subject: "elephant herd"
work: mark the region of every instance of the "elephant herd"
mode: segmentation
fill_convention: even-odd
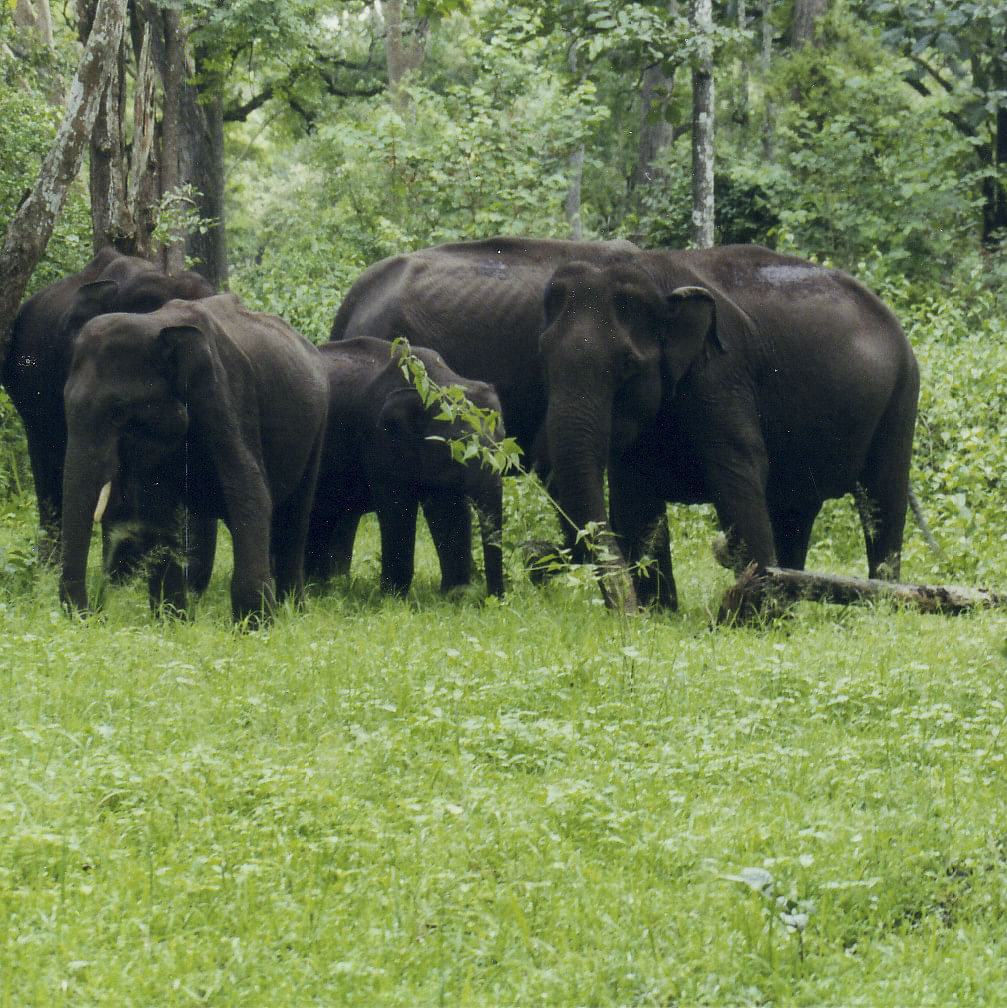
[[[167,276],[146,262],[106,249],[84,268],[26,300],[15,322],[2,380],[24,423],[38,500],[44,553],[62,564],[59,595],[71,613],[88,610],[85,576],[92,525],[101,522],[105,568],[112,577],[145,567],[152,606],[185,611],[187,589],[206,588],[221,519],[233,540],[232,610],[235,620],[260,620],[285,596],[299,598],[305,583],[348,570],[359,517],[376,511],[381,529],[381,588],[401,594],[412,583],[416,512],[422,506],[441,565],[443,591],[471,580],[471,499],[481,522],[488,592],[502,594],[502,477],[496,469],[452,455],[451,442],[474,437],[490,448],[506,431],[550,490],[575,559],[594,559],[607,603],[631,612],[643,605],[677,607],[665,503],[713,503],[733,564],[803,568],[813,524],[824,500],[852,492],[861,515],[870,576],[898,578],[919,385],[913,350],[890,309],[849,275],[756,246],[644,251],[629,243],[497,237],[395,255],[371,266],[354,283],[336,314],[329,341],[318,348],[275,316],[252,312],[193,273]],[[401,337],[435,386],[460,385],[470,402],[503,418],[491,436],[429,403],[405,374]]]

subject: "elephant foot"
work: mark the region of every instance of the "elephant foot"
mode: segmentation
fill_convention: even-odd
[[[450,602],[463,605],[474,604],[482,604],[487,596],[480,586],[469,584],[454,585],[446,590],[442,590],[442,595]]]
[[[162,618],[188,619],[187,608],[187,596],[185,576],[182,566],[168,553],[167,557],[163,557],[152,564],[148,580],[148,589],[150,606],[153,613]]]
[[[723,567],[737,575],[741,575],[746,569],[748,564],[743,546],[733,545],[730,539],[724,532],[719,532],[710,547],[716,561]]]

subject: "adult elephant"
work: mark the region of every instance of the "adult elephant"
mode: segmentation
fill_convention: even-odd
[[[652,599],[673,607],[677,600],[669,550],[662,538],[666,502],[713,503],[736,564],[803,568],[814,521],[824,500],[853,492],[861,513],[870,576],[898,577],[908,494],[908,476],[919,390],[918,368],[910,345],[894,315],[875,295],[847,274],[754,246],[727,246],[706,250],[644,252],[623,263],[603,267],[581,262],[560,266],[547,286],[540,356],[547,379],[548,408],[544,427],[555,497],[576,528],[596,527],[608,561],[608,599],[630,608]],[[607,522],[602,483],[608,467],[611,526]],[[632,580],[627,572],[642,561],[643,569]]]
[[[235,553],[231,597],[234,620],[267,617],[277,597],[299,597],[303,589],[303,555],[327,412],[327,389],[318,349],[276,317],[250,312],[231,294],[195,301],[176,300],[149,314],[105,314],[86,324],[76,339],[64,396],[68,435],[64,471],[61,600],[70,611],[88,611],[85,575],[92,525],[107,516],[114,529],[125,524],[161,553],[149,580],[151,606],[185,610],[185,582],[177,562],[179,511],[184,507],[201,525],[221,518],[230,530]]]
[[[169,277],[144,259],[124,255],[107,246],[86,267],[37,292],[22,305],[12,327],[12,343],[3,370],[3,383],[24,425],[35,487],[42,535],[39,549],[43,559],[58,563],[62,502],[63,464],[67,441],[62,389],[68,376],[74,341],[81,328],[91,319],[110,312],[150,313],[174,298],[192,300],[213,296],[214,289],[203,277],[189,271]],[[193,572],[200,588],[205,587],[215,541],[215,528],[201,531],[198,570]]]
[[[479,241],[448,244],[389,257],[369,267],[353,284],[334,318],[331,340],[368,336],[390,341],[403,336],[411,345],[437,350],[455,373],[493,385],[500,400],[504,424],[532,464],[536,464],[547,403],[546,380],[537,345],[544,326],[543,292],[551,275],[562,264],[576,260],[600,266],[630,259],[640,249],[626,241],[580,242],[502,236]]]
[[[467,500],[472,500],[479,515],[488,592],[503,595],[502,544],[502,476],[477,456],[464,461],[453,455],[449,441],[491,451],[505,435],[501,425],[490,431],[464,417],[445,416],[438,401],[427,406],[403,370],[403,352],[384,341],[364,337],[320,347],[329,385],[329,415],[305,559],[307,578],[322,580],[336,573],[348,573],[358,521],[364,513],[377,512],[381,535],[381,590],[404,595],[413,580],[417,507],[422,502],[440,562],[442,593],[471,583],[471,521]],[[442,389],[461,388],[469,402],[482,411],[500,412],[500,402],[490,385],[465,379],[450,370],[437,352],[417,347],[410,351],[429,379]]]

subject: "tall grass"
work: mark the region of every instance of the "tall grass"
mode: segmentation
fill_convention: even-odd
[[[671,509],[681,613],[626,620],[605,610],[588,576],[574,571],[542,590],[529,585],[514,552],[505,600],[440,599],[434,550],[421,536],[417,580],[407,601],[379,597],[375,524],[366,523],[352,576],[260,632],[241,634],[230,627],[226,542],[212,584],[191,622],[154,622],[140,585],[107,591],[104,618],[84,625],[58,611],[55,576],[31,563],[32,503],[13,495],[0,526],[0,1006],[497,1005],[990,1005],[1001,1001],[1007,956],[1006,613],[992,610],[950,620],[883,605],[845,609],[806,604],[768,625],[721,630],[710,625],[728,578],[709,555],[714,531],[708,509]],[[998,471],[981,478],[982,455],[1001,457],[998,429],[954,445],[955,432],[990,424],[1003,347],[992,327],[950,349],[914,330],[928,387],[915,476],[943,552],[933,557],[910,527],[904,566],[907,578],[1004,584],[1004,530]],[[863,547],[849,501],[828,506],[817,528],[811,566],[863,573]],[[508,542],[552,530],[532,484],[510,485]]]

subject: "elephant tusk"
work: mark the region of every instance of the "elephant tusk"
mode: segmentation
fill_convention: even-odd
[[[94,523],[99,523],[102,519],[110,497],[111,489],[111,481],[105,483],[101,489],[94,513],[93,520]]]

